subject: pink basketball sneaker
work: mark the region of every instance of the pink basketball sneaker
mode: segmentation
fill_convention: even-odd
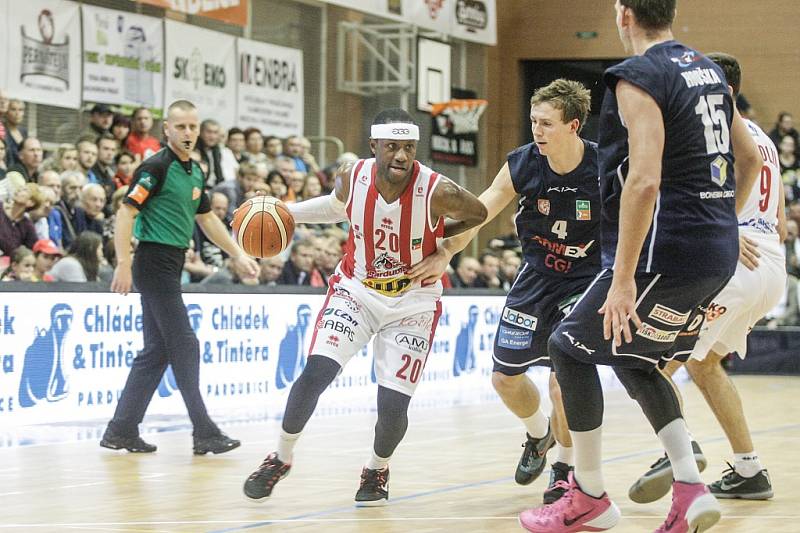
[[[673,496],[672,505],[666,521],[657,529],[654,533],[700,533],[714,526],[719,520],[721,516],[720,506],[716,499],[710,492],[704,483],[694,483],[672,482]]]
[[[606,494],[599,498],[594,498],[581,491],[574,479],[573,474],[569,474],[569,487],[562,497],[554,503],[522,512],[519,516],[520,525],[528,531],[536,533],[567,533],[583,531],[603,531],[614,527],[619,521],[621,514],[617,507]]]

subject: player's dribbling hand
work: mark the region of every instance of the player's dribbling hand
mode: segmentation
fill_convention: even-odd
[[[407,273],[408,277],[413,281],[419,281],[424,286],[432,284],[441,279],[446,269],[449,262],[449,257],[442,249],[438,249],[436,252],[426,257],[420,262],[413,266]]]
[[[130,264],[123,264],[121,263],[116,266],[110,287],[112,292],[118,293],[126,296],[130,291],[132,287],[132,273]]]
[[[635,302],[637,291],[634,279],[619,281],[615,278],[609,289],[606,300],[598,312],[604,316],[603,321],[604,340],[613,340],[614,345],[618,347],[622,345],[622,338],[627,344],[632,342],[632,333],[630,325],[631,320],[637,329],[643,325],[637,314]]]
[[[258,276],[259,272],[259,268],[258,264],[255,260],[243,253],[242,254],[232,258],[236,271],[241,273],[241,278],[254,278]]]
[[[739,241],[740,247],[739,260],[745,267],[752,271],[758,267],[759,263],[758,259],[761,255],[758,251],[758,246],[756,242],[743,235],[739,235]]]

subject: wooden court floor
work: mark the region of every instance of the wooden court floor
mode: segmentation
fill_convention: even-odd
[[[188,431],[147,435],[160,448],[155,455],[134,455],[100,449],[95,441],[0,449],[0,531],[227,532],[258,531],[395,532],[493,532],[518,531],[517,512],[540,501],[547,475],[525,488],[512,482],[524,432],[498,401],[487,405],[412,410],[408,434],[396,453],[391,466],[390,506],[374,509],[354,509],[352,500],[370,444],[375,415],[314,417],[296,450],[296,466],[266,504],[246,502],[240,490],[245,477],[274,446],[279,422],[224,427],[228,433],[244,441],[242,448],[222,456],[193,457]],[[800,379],[781,377],[738,377],[735,382],[743,396],[756,447],[772,476],[776,497],[768,502],[723,501],[724,518],[713,532],[800,532]],[[670,497],[649,505],[637,505],[627,499],[627,486],[660,454],[656,440],[639,410],[620,390],[608,393],[604,439],[605,475],[610,494],[624,512],[616,532],[654,531],[666,515]],[[692,384],[683,386],[690,425],[710,461],[703,478],[707,483],[717,479],[731,453],[718,426]]]

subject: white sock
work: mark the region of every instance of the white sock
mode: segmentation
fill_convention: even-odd
[[[758,474],[763,469],[756,451],[743,454],[734,454],[735,464],[735,469],[738,474],[745,478],[750,478]]]
[[[575,479],[583,492],[596,498],[601,497],[605,492],[601,465],[602,457],[602,426],[593,430],[584,432],[570,431],[574,448],[575,462],[575,469],[574,473]]]
[[[277,455],[279,460],[290,465],[292,463],[294,446],[302,433],[290,434],[281,429],[278,445]]]
[[[549,426],[549,418],[545,416],[541,409],[538,409],[534,414],[526,418],[521,418],[522,421],[526,428],[529,435],[533,438],[543,438],[547,433]]]
[[[672,421],[659,431],[657,435],[666,451],[671,463],[673,472],[673,478],[677,481],[688,483],[700,483],[701,479],[697,465],[695,461],[690,439],[687,431],[685,421],[681,418]]]
[[[369,460],[366,466],[368,469],[375,470],[381,470],[388,467],[390,457],[384,458],[379,456],[373,451]]]
[[[557,462],[563,463],[567,465],[573,465],[573,447],[565,447],[559,444],[558,445],[558,449]]]

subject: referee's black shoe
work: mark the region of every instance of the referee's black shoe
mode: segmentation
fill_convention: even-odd
[[[100,442],[100,446],[110,449],[117,450],[124,449],[132,453],[152,453],[157,450],[157,446],[148,443],[139,436],[131,437],[122,436],[115,433],[109,428],[107,428]]]
[[[527,441],[521,445],[524,449],[516,469],[515,478],[516,483],[522,485],[527,485],[534,481],[541,474],[545,467],[546,463],[546,452],[555,445],[555,438],[549,425],[548,430],[545,436],[541,438],[534,438],[527,434]]]
[[[218,454],[225,453],[239,447],[241,443],[239,440],[232,439],[223,433],[218,434],[210,437],[201,438],[195,437],[193,452],[196,455],[204,455],[208,453]]]

